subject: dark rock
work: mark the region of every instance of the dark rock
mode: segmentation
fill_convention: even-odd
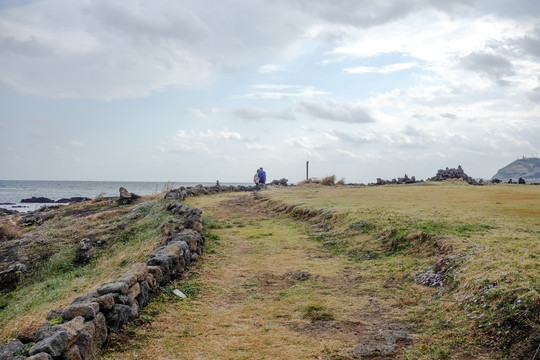
[[[140,284],[140,292],[138,296],[137,295],[136,300],[141,308],[143,308],[147,306],[149,302],[149,295],[150,289],[146,282],[142,281]]]
[[[88,294],[84,296],[80,296],[74,299],[71,303],[71,305],[78,304],[86,303],[95,301],[95,299],[97,296],[97,294]]]
[[[180,187],[182,188],[175,189],[170,191],[165,194],[164,199],[167,200],[179,201],[183,201],[187,195],[187,193],[184,187]]]
[[[98,249],[106,245],[106,239],[94,239],[85,237],[81,240],[77,249],[76,255],[76,259],[75,261],[79,264],[86,264],[90,263],[93,259],[97,257],[98,253]]]
[[[18,213],[18,211],[6,209],[4,208],[0,208],[0,216],[4,216],[13,215]],[[1,205],[11,205],[8,203],[2,203],[4,204],[0,204]]]
[[[63,198],[56,201],[56,203],[76,203],[84,201],[89,201],[92,199],[85,197],[72,197],[70,198]]]
[[[131,306],[132,302],[132,300],[130,296],[126,294],[122,294],[124,295],[118,295],[116,299],[115,298],[115,303],[121,304],[123,305],[127,305]]]
[[[92,320],[99,311],[99,304],[95,302],[91,302],[87,303],[74,304],[67,307],[62,311],[62,318],[66,320],[70,320],[76,317],[80,316],[88,320]]]
[[[118,200],[118,204],[121,205],[126,205],[133,204],[134,202],[140,198],[140,196],[133,193],[131,193],[124,188],[125,187],[120,187],[119,190],[120,196]]]
[[[56,318],[61,318],[61,313],[62,315],[63,308],[52,308],[48,313],[46,317],[46,320],[50,321]]]
[[[53,357],[57,357],[61,355],[64,351],[69,339],[68,335],[66,331],[59,331],[48,337],[40,341],[33,346],[29,350],[29,355],[34,355],[43,352],[50,354]]]
[[[0,346],[0,360],[8,360],[15,359],[15,355],[16,356],[22,352],[25,346],[24,345],[20,340],[16,339],[4,346]]]
[[[282,186],[287,186],[288,180],[288,179],[283,178],[279,180],[273,180],[273,181],[269,183],[269,185]]]
[[[163,273],[161,268],[158,266],[151,266],[151,265],[147,263],[149,265],[148,268],[149,272],[154,278],[157,283],[161,283],[163,277]]]
[[[108,335],[105,318],[103,314],[99,313],[94,320],[90,321],[84,323],[84,327],[75,345],[79,348],[82,359],[92,359],[96,358]],[[122,306],[121,304],[116,306]]]
[[[33,326],[31,327],[27,327],[22,329],[17,333],[17,337],[21,342],[25,344],[29,343],[36,342],[35,338],[36,332],[40,330],[40,327],[37,327]]]
[[[102,295],[102,296],[95,298],[94,301],[99,304],[100,313],[101,312],[107,312],[111,310],[114,306],[115,302],[113,297],[109,295]]]
[[[107,325],[112,329],[119,329],[129,322],[131,314],[131,307],[126,305],[116,304],[111,311],[107,317]]]
[[[0,272],[0,292],[8,292],[12,291],[16,288],[22,274],[23,273],[28,271],[28,267],[26,264],[19,262],[11,265],[6,269]]]
[[[34,355],[27,358],[25,359],[28,360],[53,360],[53,358],[48,354],[43,352]]]
[[[98,294],[101,295],[110,294],[108,293],[127,294],[128,292],[128,287],[125,283],[121,282],[111,282],[113,283],[109,283],[101,285],[97,290]]]
[[[67,349],[64,355],[64,359],[67,360],[82,360],[81,353],[79,348],[77,345],[73,345]]]
[[[22,203],[54,203],[55,201],[51,199],[44,197],[33,197],[29,198],[23,199],[19,202]]]
[[[137,282],[143,281],[148,273],[148,268],[147,264],[143,263],[134,263],[128,271],[127,275],[133,275],[135,278]]]

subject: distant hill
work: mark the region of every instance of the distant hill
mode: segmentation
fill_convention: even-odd
[[[493,177],[493,179],[498,179],[504,181],[508,181],[508,179],[512,179],[516,182],[520,177],[529,182],[540,182],[540,158],[536,158],[524,158],[516,160],[508,165],[499,170]]]

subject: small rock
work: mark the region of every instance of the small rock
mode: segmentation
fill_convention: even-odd
[[[104,284],[97,289],[97,291],[99,295],[103,295],[111,293],[126,294],[128,293],[128,285],[122,282],[114,282],[112,283]]]
[[[93,319],[99,311],[99,304],[95,302],[89,303],[74,304],[67,307],[62,311],[62,318],[66,320],[71,320],[78,316],[82,316],[84,318],[88,320]]]
[[[175,295],[183,299],[186,299],[187,297],[183,292],[178,289],[174,289],[173,292]]]

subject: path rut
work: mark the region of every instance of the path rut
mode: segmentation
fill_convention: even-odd
[[[273,213],[244,195],[223,195],[198,200],[206,215],[231,227],[210,230],[221,238],[214,253],[206,254],[192,271],[192,276],[184,281],[197,283],[201,289],[197,301],[166,303],[166,310],[154,316],[154,321],[119,335],[115,348],[102,359],[343,359],[398,359],[400,349],[412,342],[412,335],[405,324],[397,320],[399,311],[388,299],[378,298],[373,287],[378,285],[365,279],[369,276],[345,256],[332,254],[319,243],[309,236],[309,226]]]

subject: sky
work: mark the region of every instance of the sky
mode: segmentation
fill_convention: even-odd
[[[308,160],[310,177],[336,176],[354,184],[407,176],[423,180],[435,175],[438,169],[461,165],[470,177],[488,179],[507,164],[521,157],[540,156],[540,0],[186,0],[0,0],[0,180],[29,180],[191,181],[250,182],[256,169],[264,166],[269,180],[287,178],[292,183],[305,179]]]

